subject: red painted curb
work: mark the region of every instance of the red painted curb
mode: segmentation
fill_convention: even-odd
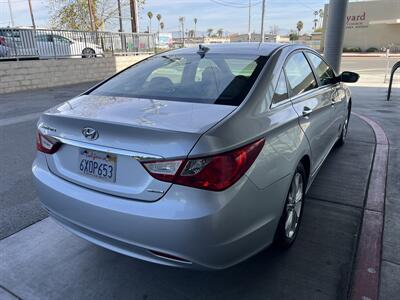
[[[360,114],[352,113],[370,125],[374,132],[376,139],[376,144],[374,158],[369,182],[368,191],[363,213],[363,218],[356,256],[355,268],[353,276],[350,299],[359,300],[379,299],[379,287],[381,263],[382,244],[382,240],[384,225],[384,213],[387,170],[389,145],[387,137],[381,126],[372,120]]]

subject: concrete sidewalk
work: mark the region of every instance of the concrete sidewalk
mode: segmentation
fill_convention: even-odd
[[[380,299],[398,299],[400,294],[400,89],[394,90],[391,102],[386,101],[387,88],[352,87],[353,99],[353,110],[362,114],[379,123],[384,130],[389,140],[389,155],[387,185],[386,190],[385,220],[382,255],[380,290]]]
[[[271,248],[245,262],[227,270],[216,272],[200,272],[169,268],[140,261],[102,249],[78,238],[64,230],[50,219],[43,220],[11,236],[0,241],[0,284],[4,293],[11,297],[17,296],[23,299],[126,299],[279,299],[342,299],[347,298],[350,287],[359,230],[364,202],[375,146],[374,134],[371,128],[357,117],[351,118],[348,144],[341,148],[335,148],[322,168],[308,195],[305,206],[303,223],[297,241],[289,251],[283,253]]]

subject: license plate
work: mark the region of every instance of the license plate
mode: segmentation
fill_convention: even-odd
[[[80,173],[86,176],[94,177],[98,179],[110,182],[115,182],[116,174],[116,166],[117,156],[102,152],[84,149],[80,149],[79,157],[78,166]]]

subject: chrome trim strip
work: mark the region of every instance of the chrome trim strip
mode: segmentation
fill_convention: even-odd
[[[137,152],[128,150],[121,149],[110,147],[103,146],[87,143],[68,139],[49,135],[53,138],[64,144],[66,144],[78,147],[96,151],[104,152],[121,155],[128,156],[129,156],[139,161],[155,160],[162,159],[163,159],[163,157],[146,153]]]
[[[145,191],[153,193],[164,194],[164,191],[162,190],[148,189]]]

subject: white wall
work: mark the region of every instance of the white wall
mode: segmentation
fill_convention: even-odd
[[[148,57],[148,55],[140,55],[138,56],[127,56],[103,58],[83,59],[60,59],[21,61],[0,61],[0,94],[5,93],[39,88],[52,87],[83,82],[98,81],[106,78],[144,58]]]

